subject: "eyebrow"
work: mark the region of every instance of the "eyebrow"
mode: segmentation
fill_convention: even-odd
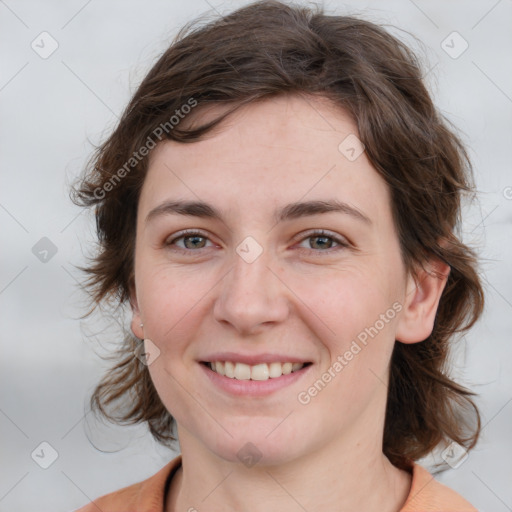
[[[317,200],[291,203],[276,210],[274,214],[274,219],[277,223],[295,219],[302,217],[328,213],[332,212],[336,212],[348,215],[370,226],[373,224],[370,218],[357,208],[339,200],[331,199],[333,200]],[[145,222],[147,223],[159,216],[166,215],[178,215],[217,219],[224,222],[222,213],[214,206],[204,202],[198,201],[174,200],[168,200],[159,205],[151,210],[146,217]]]

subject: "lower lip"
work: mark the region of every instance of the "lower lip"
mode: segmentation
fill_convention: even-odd
[[[293,384],[303,377],[311,368],[311,364],[287,375],[283,375],[280,377],[259,381],[255,380],[240,380],[223,376],[213,371],[205,364],[199,363],[206,375],[212,383],[224,391],[233,395],[244,396],[262,396],[270,394]]]

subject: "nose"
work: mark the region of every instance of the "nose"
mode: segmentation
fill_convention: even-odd
[[[266,326],[283,322],[289,314],[289,301],[287,295],[288,289],[281,279],[278,272],[274,271],[272,263],[265,250],[255,261],[247,262],[235,252],[233,266],[222,280],[220,285],[221,289],[214,306],[214,317],[219,322],[228,324],[240,334],[244,335],[257,333]]]

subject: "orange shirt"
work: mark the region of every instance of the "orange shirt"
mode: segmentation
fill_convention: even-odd
[[[75,512],[164,512],[164,498],[172,477],[181,464],[181,456],[178,456],[166,465],[158,472],[144,481],[128,486],[99,498],[79,509]],[[439,482],[425,469],[417,464],[414,464],[412,472],[412,485],[406,502],[399,512],[479,512],[474,507],[457,493]]]

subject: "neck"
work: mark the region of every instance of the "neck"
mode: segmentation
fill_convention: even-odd
[[[366,438],[355,439],[344,436],[340,446],[325,445],[315,452],[279,465],[246,467],[242,464],[225,461],[208,450],[198,445],[193,438],[183,432],[179,435],[182,452],[182,467],[174,477],[169,495],[167,512],[206,510],[210,512],[227,512],[245,510],[260,512],[271,510],[291,511],[301,510],[341,510],[345,512],[398,512],[407,499],[411,484],[411,475],[393,466],[382,452],[380,442],[368,443]]]

